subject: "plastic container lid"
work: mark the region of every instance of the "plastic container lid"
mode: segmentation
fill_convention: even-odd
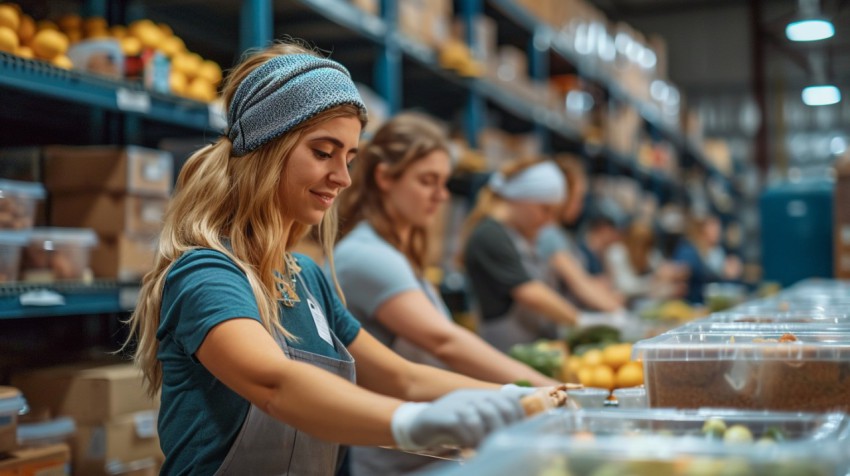
[[[27,404],[26,401],[19,390],[13,387],[8,387],[0,386],[0,415],[17,415],[27,408]]]
[[[798,336],[802,334],[821,333],[850,333],[850,320],[841,320],[837,321],[826,319],[821,321],[803,322],[793,320],[789,321],[761,322],[742,322],[705,319],[704,320],[694,321],[670,330],[665,334],[712,333],[716,332],[731,333],[759,333],[764,334],[766,338],[778,338],[785,334],[792,334]]]
[[[31,234],[29,230],[0,230],[0,245],[13,246],[25,246],[30,240]]]
[[[7,194],[11,196],[20,196],[35,199],[43,199],[46,194],[44,186],[40,183],[32,182],[15,181],[11,180],[0,179],[0,198],[4,198]]]
[[[648,406],[647,399],[646,387],[640,386],[638,387],[619,388],[614,390],[612,394],[616,400],[619,408],[645,408]]]
[[[850,361],[850,333],[840,332],[814,331],[796,334],[797,341],[791,342],[764,342],[763,339],[779,339],[784,332],[775,332],[762,330],[739,330],[703,332],[669,332],[650,339],[639,341],[633,347],[632,359],[646,361],[727,361],[731,360],[744,361],[829,361],[846,362]]]
[[[779,323],[843,324],[850,324],[850,308],[846,311],[841,311],[837,309],[824,309],[814,308],[807,310],[795,310],[784,312],[737,310],[712,314],[702,321],[729,323],[743,323],[762,324]]]
[[[50,421],[37,423],[19,424],[17,428],[17,439],[20,444],[25,445],[49,444],[65,440],[76,432],[76,428],[75,421],[69,417],[61,417]]]
[[[567,391],[568,397],[577,403],[582,408],[600,408],[604,407],[606,401],[610,395],[609,390],[602,388],[586,387],[581,389],[569,390]]]
[[[86,228],[70,228],[48,227],[43,227],[39,228],[35,228],[31,230],[30,242],[42,242],[51,241],[60,244],[69,244],[81,246],[93,247],[98,243],[98,239],[94,230]]]

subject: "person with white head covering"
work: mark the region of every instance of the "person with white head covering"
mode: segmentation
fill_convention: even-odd
[[[465,226],[467,238],[464,249],[463,260],[480,315],[482,337],[496,347],[505,351],[515,344],[531,342],[539,338],[555,338],[558,325],[571,326],[576,324],[578,316],[576,308],[551,287],[547,265],[537,254],[535,243],[539,231],[553,220],[566,195],[567,189],[564,175],[555,163],[547,160],[527,159],[510,164],[492,175],[486,187],[479,192],[477,203]]]

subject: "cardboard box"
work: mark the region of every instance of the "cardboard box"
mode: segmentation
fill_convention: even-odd
[[[376,16],[380,16],[380,9],[379,0],[352,0],[352,4],[363,11],[371,14]]]
[[[156,252],[156,237],[121,234],[114,237],[101,236],[100,241],[91,254],[90,266],[95,276],[99,278],[110,278],[122,281],[129,281],[141,279],[153,266]]]
[[[120,416],[97,425],[79,425],[73,444],[73,460],[74,474],[79,476],[123,474],[141,471],[156,466],[163,458],[159,445],[156,421],[156,411],[146,411]]]
[[[164,197],[168,197],[172,189],[173,177],[173,156],[167,152],[134,146],[122,147],[104,146],[82,147],[60,146],[46,147],[44,152],[46,163],[44,173],[45,185],[51,193],[62,192],[81,192],[104,191]]]
[[[147,235],[157,234],[162,229],[162,220],[169,202],[167,198],[138,196],[124,194],[80,192],[74,193],[54,194],[51,201],[51,221],[57,226],[92,228],[101,235],[114,236],[125,233]]]
[[[95,424],[107,421],[117,416],[156,408],[157,400],[149,398],[144,389],[141,372],[131,364],[101,365],[97,363],[80,364],[40,369],[18,374],[12,376],[13,385],[21,390],[31,409],[35,412],[48,411],[51,416],[67,415],[73,417],[78,424]]]
[[[67,444],[57,444],[48,446],[18,450],[11,453],[8,458],[0,459],[0,476],[70,476],[70,450]]]

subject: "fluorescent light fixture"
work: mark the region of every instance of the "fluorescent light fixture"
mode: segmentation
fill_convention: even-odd
[[[822,40],[832,37],[835,33],[833,24],[827,20],[819,19],[806,19],[787,24],[786,35],[791,41],[804,42]]]
[[[839,89],[832,85],[818,85],[804,88],[802,95],[802,99],[805,104],[811,106],[831,105],[841,101],[841,94]]]

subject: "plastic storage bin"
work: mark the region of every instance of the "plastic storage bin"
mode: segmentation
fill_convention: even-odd
[[[614,390],[612,394],[617,403],[618,408],[632,409],[648,407],[645,387],[641,386],[639,387],[620,388]]]
[[[848,469],[847,442],[847,417],[840,413],[823,414],[717,410],[680,411],[667,409],[641,410],[606,409],[550,412],[496,433],[485,441],[476,457],[460,467],[428,473],[434,475],[501,475],[580,476],[627,475],[631,476],[740,475],[803,475],[844,476]],[[714,432],[703,432],[706,421],[722,420],[728,428],[738,425],[745,427],[754,441],[726,441]],[[762,437],[772,439],[768,444],[758,442]]]
[[[15,450],[17,446],[17,440],[16,436],[18,415],[26,409],[26,402],[19,390],[13,387],[8,387],[0,386],[0,453],[6,453]]]
[[[29,241],[30,235],[28,231],[18,230],[6,230],[0,229],[0,283],[17,281],[19,277],[20,261],[23,247],[27,245]]]
[[[97,236],[93,230],[76,228],[34,228],[23,256],[23,280],[28,281],[47,281],[71,279],[76,280],[85,280],[91,278],[91,272],[89,267],[90,251],[98,242]]]
[[[69,443],[70,438],[76,431],[76,427],[74,419],[69,417],[61,417],[56,419],[44,422],[34,423],[20,424],[17,429],[17,439],[19,444],[23,447],[37,447],[46,446],[64,443]]]
[[[782,337],[781,333],[772,334],[765,331],[733,331],[669,333],[636,343],[632,355],[643,359],[648,402],[651,407],[697,408],[702,407],[720,407],[810,411],[850,410],[850,332],[813,332],[799,333],[795,342],[764,341]]]
[[[45,188],[39,183],[15,181],[0,179],[0,229],[27,229],[32,228],[35,220],[36,202],[45,197]]]

